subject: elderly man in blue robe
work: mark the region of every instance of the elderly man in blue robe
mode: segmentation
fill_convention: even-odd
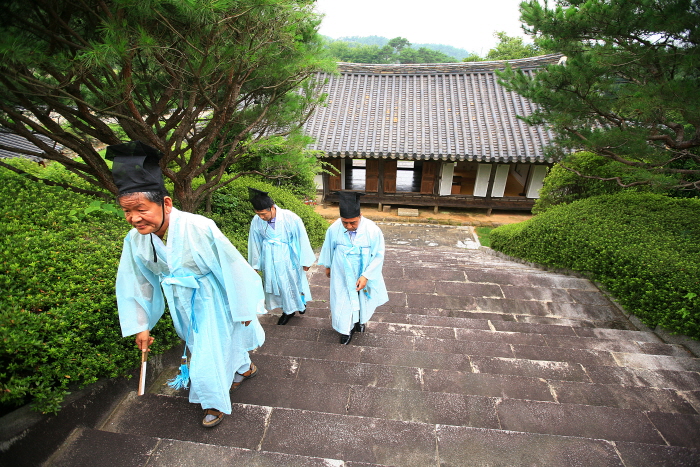
[[[265,313],[262,285],[258,275],[210,219],[176,209],[164,186],[159,163],[161,152],[138,141],[108,147],[106,157],[113,161],[113,179],[119,190],[118,200],[128,223],[134,227],[125,237],[116,283],[118,310],[123,336],[135,335],[136,346],[144,353],[155,339],[149,333],[163,314],[166,299],[177,335],[185,341],[185,352],[179,375],[170,383],[173,388],[189,388],[189,402],[200,404],[204,410],[203,427],[213,427],[220,423],[224,415],[231,413],[230,389],[235,389],[246,379],[255,376],[258,370],[247,353],[264,343],[264,332],[257,319],[258,313]],[[187,361],[188,348],[190,353],[189,367]]]
[[[309,241],[305,227],[301,219],[294,212],[278,207],[266,192],[249,187],[250,201],[257,215],[252,219],[249,231],[248,248],[248,261],[255,270],[263,272],[266,309],[271,310],[281,307],[282,313],[277,324],[286,325],[291,317],[297,312],[304,314],[306,310],[306,303],[312,300],[306,272],[315,261],[315,255]]]
[[[338,192],[340,216],[327,231],[318,262],[326,268],[326,274],[330,279],[330,307],[333,328],[340,333],[340,343],[346,345],[350,343],[354,332],[364,332],[366,325],[377,307],[388,301],[388,295],[382,273],[385,250],[384,238],[381,229],[372,221],[362,216],[360,208],[360,197],[363,193],[353,192]]]

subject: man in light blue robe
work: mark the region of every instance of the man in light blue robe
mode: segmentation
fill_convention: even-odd
[[[330,307],[333,328],[340,333],[340,344],[348,345],[354,332],[364,332],[366,324],[372,316],[376,308],[389,300],[382,273],[385,250],[384,237],[379,227],[372,221],[361,215],[359,197],[362,193],[352,192],[339,192],[341,218],[335,221],[327,231],[319,258],[318,263],[326,268],[326,274],[330,279]]]
[[[248,261],[255,270],[263,272],[266,309],[270,310],[281,308],[283,312],[278,321],[277,325],[286,325],[290,318],[297,312],[304,315],[306,308],[306,303],[312,299],[306,272],[315,261],[315,256],[302,220],[293,212],[276,206],[268,193],[249,187],[251,203],[256,213],[250,224],[248,244]]]
[[[149,333],[163,314],[166,300],[178,336],[185,341],[191,355],[189,366],[180,367],[183,372],[182,386],[187,387],[187,375],[191,383],[189,401],[200,404],[206,412],[202,423],[206,428],[215,426],[231,411],[230,390],[258,372],[247,353],[263,344],[264,332],[257,319],[257,314],[265,312],[262,285],[258,275],[210,219],[175,209],[163,186],[157,161],[161,153],[137,141],[109,147],[107,157],[114,159],[113,171],[115,182],[120,190],[118,200],[128,222],[134,227],[125,238],[116,283],[116,290],[120,322],[123,336],[135,335],[137,346],[145,353],[154,339]]]

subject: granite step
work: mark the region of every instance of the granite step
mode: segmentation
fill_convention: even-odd
[[[543,465],[623,465],[624,457],[614,448],[622,442],[631,451],[635,452],[644,447],[669,454],[674,458],[698,459],[698,441],[687,435],[688,430],[697,429],[697,416],[650,413],[633,413],[628,410],[503,399],[497,407],[501,428],[483,428],[396,420],[364,415],[338,414],[315,411],[234,403],[232,412],[215,431],[199,427],[200,410],[184,398],[148,394],[141,397],[133,397],[119,409],[102,429],[108,431],[154,438],[171,439],[218,446],[317,458],[402,466],[465,465],[467,458],[477,463],[490,458],[488,465],[503,465],[503,458],[490,457],[508,449],[505,459],[526,459],[528,465],[542,465],[543,456],[555,463]],[[367,402],[358,393],[357,402]],[[550,446],[544,450],[542,443]]]
[[[373,316],[372,321],[405,322],[403,316],[409,314],[417,319],[421,317],[428,318],[482,319],[496,321],[507,321],[580,327],[596,327],[635,330],[631,323],[620,318],[619,312],[609,306],[599,306],[575,304],[560,304],[551,302],[523,301],[504,299],[480,298],[469,299],[461,297],[452,298],[442,297],[436,300],[433,296],[414,294],[401,299],[400,303],[392,301],[378,308]],[[328,301],[317,300],[307,303],[307,316],[329,316]],[[276,316],[281,315],[281,310],[274,310],[269,313]],[[313,297],[317,298],[318,294],[312,290]],[[412,303],[410,308],[407,303],[409,299]]]
[[[528,393],[519,388],[522,383],[532,385],[533,391],[540,391],[545,396],[534,397],[540,400],[551,400],[552,384],[556,382],[588,383],[628,387],[663,389],[682,392],[685,398],[697,408],[697,396],[700,386],[700,372],[606,366],[584,365],[576,363],[556,362],[493,357],[448,355],[425,352],[397,352],[390,349],[359,349],[351,353],[338,352],[333,356],[327,354],[322,358],[311,350],[297,350],[292,346],[282,345],[264,353],[258,351],[252,356],[258,367],[265,370],[265,374],[286,378],[307,379],[327,383],[343,382],[348,384],[446,392],[463,392],[485,395],[524,398],[530,396],[516,395],[510,391],[520,390],[522,395]],[[513,388],[502,386],[494,387],[491,381],[488,394],[474,388],[481,381],[498,380],[501,385],[511,376],[515,382]],[[293,356],[289,353],[313,354],[309,357]]]
[[[475,374],[449,370],[433,371],[424,369],[422,383],[415,389],[384,387],[371,381],[320,381],[304,378],[296,378],[294,372],[279,376],[265,373],[261,374],[232,393],[232,402],[344,414],[371,416],[407,421],[492,428],[500,428],[496,409],[503,399],[539,402],[550,402],[565,405],[608,407],[634,411],[697,415],[698,392],[687,392],[664,389],[551,380],[547,381],[533,377],[516,377],[506,378],[501,375]],[[151,388],[155,393],[186,397],[187,391],[175,391],[163,386]]]
[[[232,401],[236,403],[319,412],[342,415],[351,415],[400,421],[494,429],[502,429],[564,435],[588,433],[589,437],[620,440],[645,439],[649,442],[653,430],[649,418],[670,426],[681,424],[692,430],[699,428],[700,417],[689,404],[676,395],[668,402],[660,392],[650,404],[642,399],[653,391],[639,392],[637,400],[628,398],[629,394],[621,391],[616,394],[619,403],[629,407],[619,407],[613,403],[589,404],[528,400],[453,393],[444,393],[309,381],[268,377],[262,375],[232,394]],[[590,417],[595,421],[594,425],[578,431],[562,420],[584,420]],[[643,431],[633,431],[623,436],[610,434],[609,429],[619,430],[618,424],[631,424],[639,429],[645,427]],[[526,426],[521,419],[521,413],[535,413],[542,424],[536,427]]]
[[[370,321],[364,334],[355,334],[353,338],[355,345],[409,349],[429,348],[432,342],[436,351],[443,353],[464,353],[483,344],[483,348],[477,352],[493,349],[495,356],[523,356],[534,359],[528,355],[547,354],[551,348],[551,360],[560,361],[562,353],[597,356],[611,360],[617,355],[634,366],[640,366],[641,362],[658,366],[671,365],[673,369],[682,365],[694,371],[700,368],[700,360],[694,357],[682,346],[658,342],[658,337],[650,333],[635,332],[623,334],[615,332],[606,335],[598,332],[599,337],[591,337],[592,333],[584,332],[572,327],[543,325],[535,326],[497,326],[488,320],[469,320],[469,328],[378,322]],[[330,319],[310,316],[292,318],[286,326],[276,326],[277,316],[270,315],[260,318],[268,337],[329,342],[338,341],[338,334],[331,329]],[[655,355],[661,357],[654,362],[650,358],[634,357],[625,354]],[[584,338],[579,334],[588,334]],[[502,328],[511,330],[496,330]]]
[[[342,466],[349,467],[383,467],[379,464],[350,462],[345,463],[341,460],[295,455],[169,439],[152,437],[82,428],[77,428],[61,451],[49,464],[53,467],[108,466],[113,467],[163,467],[197,465],[244,465],[248,467],[277,467],[281,466],[314,467]]]
[[[411,324],[418,326],[432,326],[487,329],[502,331],[541,333],[586,337],[599,337],[661,343],[663,342],[656,334],[629,328],[621,328],[610,320],[614,327],[598,327],[602,322],[583,319],[565,319],[543,315],[475,311],[453,310],[436,308],[402,307],[386,305],[377,309],[369,324],[380,323]],[[308,319],[312,322],[317,319],[330,320],[330,313],[327,304],[323,307],[315,306],[310,302],[304,315],[296,314],[288,325],[304,325],[303,320]],[[282,312],[278,308],[263,315],[259,315],[259,319],[262,323],[275,324]]]

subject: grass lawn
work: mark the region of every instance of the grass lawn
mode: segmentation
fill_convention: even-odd
[[[477,235],[482,246],[490,247],[490,234],[494,227],[475,227],[475,231]]]

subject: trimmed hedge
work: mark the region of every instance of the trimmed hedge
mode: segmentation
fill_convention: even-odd
[[[140,364],[140,355],[131,337],[121,338],[114,288],[115,278],[124,237],[130,228],[119,209],[91,198],[62,189],[32,182],[4,168],[0,169],[0,411],[4,412],[30,401],[37,411],[56,413],[69,390],[95,382],[100,378],[125,375]],[[222,193],[215,196],[214,218],[244,256],[247,248],[248,225],[254,214],[250,205],[245,180],[237,180]],[[319,246],[329,223],[288,193],[260,182],[250,182],[251,186],[269,191],[280,206],[292,209],[304,219],[314,246]],[[153,331],[156,340],[151,350],[158,354],[179,342],[167,312]],[[36,175],[53,178],[55,166]]]
[[[659,325],[667,329],[696,339],[700,339],[700,200],[671,198],[656,194],[623,192],[618,194],[598,196],[552,208],[523,223],[501,226],[491,232],[491,247],[506,254],[549,266],[578,271],[602,283],[626,309],[652,328]]]
[[[0,169],[0,402],[5,407],[32,401],[36,409],[43,412],[56,412],[69,389],[95,382],[98,378],[122,375],[137,365],[139,356],[132,339],[122,338],[117,316],[114,283],[123,239],[129,227],[115,208],[60,188],[34,183],[6,169]],[[176,335],[166,319],[158,324],[156,353],[173,344]]]

